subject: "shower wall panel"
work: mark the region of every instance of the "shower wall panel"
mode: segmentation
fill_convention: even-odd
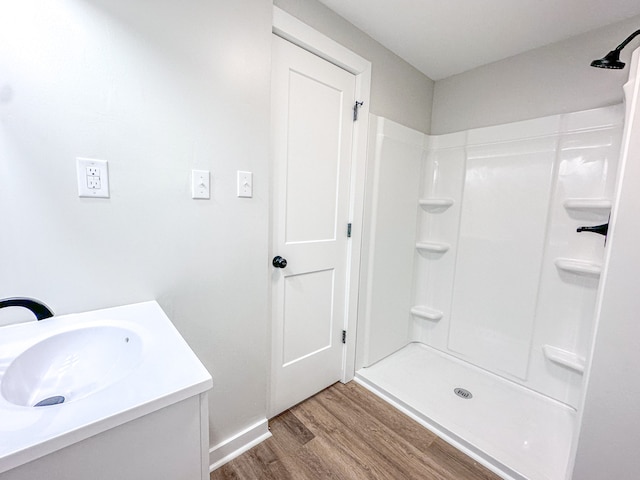
[[[433,148],[425,152],[423,167],[423,179],[418,211],[419,219],[417,240],[428,239],[433,242],[448,246],[445,252],[436,252],[416,248],[415,257],[412,330],[417,329],[412,335],[412,339],[422,341],[427,344],[446,345],[448,336],[448,329],[443,327],[447,321],[435,320],[441,315],[448,315],[452,299],[457,242],[453,241],[458,237],[466,161],[466,132],[433,137],[429,141]],[[445,205],[438,206],[439,201]]]
[[[576,233],[577,226],[605,223],[609,215],[619,152],[623,114],[622,105],[589,111],[561,115],[430,138],[424,159],[416,244],[412,315],[412,340],[422,342],[563,402],[576,406],[582,383],[582,374],[591,343],[595,298],[605,248],[603,236],[591,233]]]
[[[553,168],[557,141],[553,136],[543,138],[470,147],[468,151],[456,265],[456,279],[453,290],[448,348],[480,366],[496,371],[503,371],[522,379],[526,378],[529,355],[529,349],[536,311],[538,285],[546,233],[547,215],[552,183]]]
[[[417,200],[419,192],[421,167],[425,138],[424,134],[371,114],[367,179],[367,195],[362,255],[365,260],[362,266],[356,368],[370,365],[403,347],[410,341],[409,311],[412,302],[411,298],[417,216]]]
[[[595,304],[605,247],[604,237],[596,234],[575,232],[579,226],[606,224],[611,210],[609,202],[613,200],[621,140],[623,111],[622,106],[577,113],[565,117],[564,132],[559,138],[554,196],[550,205],[546,251],[542,269],[527,385],[572,405],[578,405],[582,387],[581,371],[590,355],[594,328]],[[558,364],[554,355],[563,352],[571,353],[566,357],[578,370]],[[560,263],[568,259],[578,259],[579,263]]]

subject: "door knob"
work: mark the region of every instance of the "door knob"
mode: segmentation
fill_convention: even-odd
[[[272,261],[272,265],[277,268],[285,268],[287,265],[287,260],[284,258],[280,256],[275,256]]]

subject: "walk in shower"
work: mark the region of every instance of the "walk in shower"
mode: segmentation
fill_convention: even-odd
[[[624,107],[616,106],[431,137],[379,117],[371,117],[366,218],[356,379],[397,405],[507,479],[565,479],[583,388],[583,374],[594,336],[594,313],[605,248],[604,228],[589,228],[607,224],[612,206],[624,120]]]

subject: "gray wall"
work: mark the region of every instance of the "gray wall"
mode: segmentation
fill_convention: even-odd
[[[267,299],[268,171],[271,21],[272,5],[268,0],[190,1],[188,7],[174,0],[138,0],[134,2],[103,0],[28,0],[2,3],[0,15],[0,297],[24,295],[40,298],[60,314],[156,299],[211,373],[215,383],[210,395],[210,438],[212,446],[266,417],[266,396],[268,303]],[[77,198],[75,157],[80,156],[109,160],[111,199]],[[190,169],[209,169],[212,173],[212,199],[191,200]],[[236,199],[236,170],[254,171],[254,199]]]
[[[274,0],[274,5],[284,10],[339,43],[372,62],[372,76],[370,112],[379,116],[385,117],[401,124],[425,133],[429,133],[431,126],[431,112],[434,82],[423,74],[334,12],[315,0]]]
[[[628,75],[628,67],[620,71],[591,68],[590,61],[601,57],[614,48],[631,33],[640,27],[640,15],[633,18],[601,29],[481,67],[436,82],[435,86],[431,130],[434,135],[540,117],[549,115],[583,110],[616,104],[622,101],[622,86]],[[622,60],[628,62],[633,49],[640,44],[636,39],[623,53]]]
[[[61,314],[156,299],[211,373],[215,384],[210,396],[210,441],[213,446],[266,417],[268,346],[269,121],[272,0],[190,1],[188,8],[174,0],[137,0],[133,2],[102,0],[26,0],[0,6],[0,293],[0,297],[29,296],[39,298]],[[279,3],[300,18],[373,62],[372,111],[423,131],[429,130],[433,82],[314,0]],[[109,160],[111,199],[86,199],[77,197],[75,158],[79,156]],[[211,200],[191,200],[190,169],[209,169],[213,175]],[[236,197],[236,170],[254,172],[254,198],[242,199]],[[0,324],[30,319],[29,314],[8,315],[2,310]]]

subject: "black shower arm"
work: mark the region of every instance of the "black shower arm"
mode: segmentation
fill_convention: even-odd
[[[614,51],[618,51],[622,50],[625,46],[631,42],[636,36],[640,35],[640,29],[639,29],[627,37]]]

